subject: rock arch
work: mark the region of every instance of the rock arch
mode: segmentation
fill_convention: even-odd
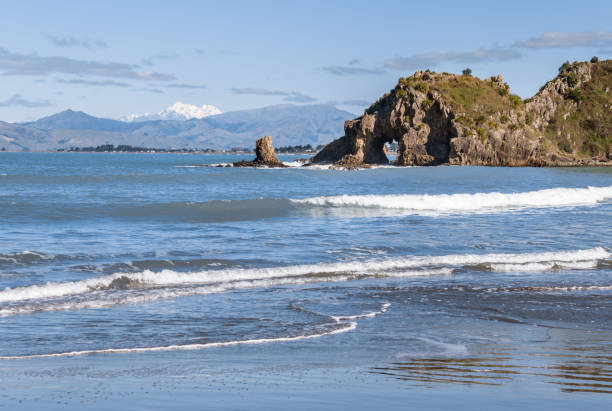
[[[345,122],[345,136],[335,140],[327,146],[312,159],[312,163],[335,163],[342,166],[358,166],[364,164],[389,164],[385,149],[385,144],[396,142],[400,145],[395,165],[432,165],[448,163],[451,150],[450,140],[453,136],[451,120],[448,112],[436,101],[426,110],[415,109],[399,102],[395,107],[384,107],[371,114],[367,113],[356,119]]]

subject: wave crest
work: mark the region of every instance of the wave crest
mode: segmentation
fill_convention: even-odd
[[[242,268],[215,269],[188,273],[165,270],[155,272],[147,270],[133,273],[117,273],[78,281],[56,282],[4,289],[0,291],[0,315],[4,316],[41,311],[107,307],[118,304],[137,303],[189,295],[225,292],[236,289],[268,287],[329,281],[346,281],[367,277],[403,277],[449,275],[456,271],[474,270],[504,272],[533,272],[564,269],[596,269],[609,260],[612,254],[601,246],[591,249],[537,253],[509,254],[462,254],[435,256],[411,256],[348,262],[324,263],[248,269]]]
[[[332,207],[375,208],[402,210],[416,213],[457,212],[476,212],[486,210],[521,208],[537,208],[575,206],[593,205],[612,198],[612,186],[606,187],[568,188],[557,188],[517,193],[501,193],[497,192],[466,194],[412,195],[408,194],[372,195],[353,195],[325,196],[290,200],[294,204],[321,207]]]

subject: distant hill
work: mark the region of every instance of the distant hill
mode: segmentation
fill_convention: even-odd
[[[122,132],[131,131],[139,127],[136,125],[116,120],[94,117],[83,112],[70,110],[64,111],[32,122],[20,123],[21,126],[28,127],[32,127],[44,130],[58,129],[75,130],[85,130],[115,132]]]
[[[4,147],[8,150],[34,150],[38,151],[102,145],[102,144],[127,145],[156,148],[199,148],[228,149],[234,147],[244,147],[251,148],[255,140],[265,135],[271,135],[276,146],[313,145],[325,144],[343,133],[344,121],[354,117],[354,114],[340,110],[333,106],[324,104],[299,106],[287,104],[250,110],[236,111],[197,119],[181,120],[165,120],[130,122],[95,117],[79,111],[68,110],[31,122],[17,124],[0,122],[0,148]]]

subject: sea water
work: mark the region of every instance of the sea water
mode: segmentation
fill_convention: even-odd
[[[0,153],[0,409],[13,409],[219,409],[406,408],[469,409],[486,404],[487,409],[575,409],[578,405],[607,410],[612,402],[612,168],[384,167],[351,171],[299,166],[295,156],[280,156],[292,168],[264,169],[200,166],[232,163],[249,155],[28,153]]]

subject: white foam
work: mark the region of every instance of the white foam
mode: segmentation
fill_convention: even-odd
[[[612,291],[612,285],[591,285],[589,286],[565,286],[543,287],[530,287],[530,291],[549,292],[574,291]]]
[[[285,166],[293,168],[301,167],[304,166],[305,162],[303,161],[284,161],[286,162],[282,162]]]
[[[325,336],[349,332],[355,330],[358,325],[354,322],[343,323],[343,327],[320,333],[287,337],[267,338],[218,342],[195,344],[172,345],[151,347],[117,348],[77,351],[57,353],[27,355],[19,356],[0,356],[0,360],[12,360],[42,358],[69,357],[97,354],[110,354],[133,353],[153,352],[183,350],[197,350],[207,348],[224,347],[240,345],[252,345],[296,341],[323,337]]]
[[[365,167],[351,168],[350,169],[332,164],[313,164],[311,163],[301,169],[323,170],[344,171],[350,170],[351,171],[361,171],[366,170],[379,169],[398,168],[397,166],[389,165],[374,165]],[[400,168],[412,168],[413,166],[404,166]]]
[[[213,163],[209,164],[191,165],[176,165],[175,168],[200,168],[204,167],[215,168],[229,167],[233,167],[233,163]]]
[[[397,278],[406,277],[411,277],[434,276],[443,276],[452,275],[455,269],[452,268],[442,268],[438,269],[419,270],[405,271],[397,271],[385,272],[380,276],[387,277],[399,277]]]
[[[327,278],[283,278],[268,280],[259,280],[239,281],[223,284],[200,286],[201,287],[161,288],[143,289],[141,294],[127,294],[123,293],[118,296],[102,295],[98,292],[91,296],[92,299],[78,300],[46,300],[42,302],[35,300],[24,304],[14,305],[0,309],[0,318],[20,314],[27,314],[42,311],[53,311],[108,308],[120,304],[132,304],[152,302],[158,300],[197,295],[220,293],[241,289],[254,288],[265,288],[288,285],[297,285],[328,281],[348,281],[356,278],[354,276],[336,276]]]
[[[211,270],[189,273],[178,272],[166,269],[159,272],[146,271],[134,273],[119,273],[77,281],[65,282],[50,282],[43,284],[12,288],[6,288],[0,292],[0,302],[15,302],[34,299],[54,298],[87,293],[107,289],[117,279],[135,282],[142,286],[171,286],[197,284],[225,284],[233,282],[284,278],[291,282],[296,282],[295,277],[303,277],[315,274],[317,279],[322,280],[321,273],[331,277],[349,274],[354,275],[407,276],[448,274],[448,268],[484,264],[490,264],[495,271],[495,264],[522,264],[537,263],[544,264],[541,270],[546,270],[555,265],[583,262],[595,263],[599,260],[609,258],[612,254],[600,246],[592,249],[552,252],[516,254],[462,254],[438,256],[416,256],[348,262],[314,264],[252,269],[237,269]]]
[[[304,167],[304,169],[319,170],[328,170],[333,167],[331,164],[310,164],[306,167]]]
[[[503,272],[538,272],[556,269],[585,269],[594,268],[598,265],[596,260],[592,260],[588,261],[553,261],[542,263],[512,264],[492,264],[490,268],[494,271]]]
[[[330,316],[335,322],[339,322],[364,318],[372,318],[377,316],[386,312],[391,305],[392,304],[388,302],[386,302],[381,305],[380,311],[374,311],[356,315],[348,316]]]
[[[515,193],[501,193],[497,192],[466,194],[410,195],[399,194],[381,195],[348,195],[315,197],[302,199],[292,199],[292,203],[312,206],[374,208],[393,209],[416,213],[449,212],[475,212],[483,210],[522,208],[536,208],[592,205],[612,198],[612,186],[606,187],[568,188],[558,188],[527,192]]]

